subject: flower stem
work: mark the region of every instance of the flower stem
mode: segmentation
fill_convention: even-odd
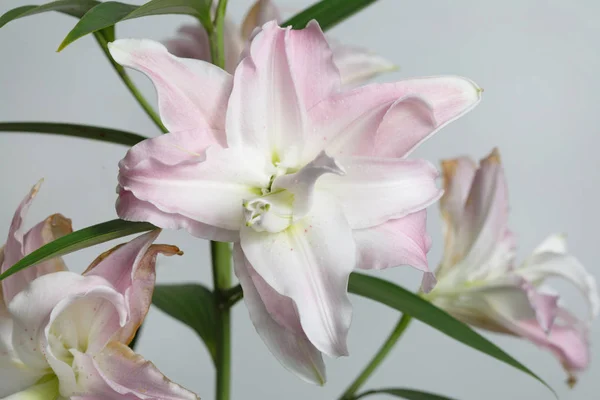
[[[341,396],[340,400],[350,400],[355,398],[355,394],[373,373],[390,352],[401,337],[406,329],[409,325],[412,319],[412,317],[404,313],[396,326],[382,346],[362,372]]]
[[[212,60],[213,64],[225,70],[225,60],[224,37],[224,26],[227,3],[227,0],[219,0],[216,10],[214,22],[214,28],[210,33],[210,47]]]
[[[162,123],[159,116],[148,102],[139,91],[122,66],[115,62],[110,53],[107,40],[101,31],[94,33],[94,35],[101,48],[109,60],[111,64],[123,82],[141,106],[159,129],[164,133],[168,132],[166,128]]]
[[[231,252],[229,243],[211,241],[211,251],[215,300],[217,321],[216,376],[216,400],[229,400],[230,396],[231,365],[231,351],[230,308],[228,302],[227,290],[231,287]]]

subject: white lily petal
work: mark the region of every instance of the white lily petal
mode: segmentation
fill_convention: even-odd
[[[27,365],[33,368],[48,369],[48,363],[43,353],[47,341],[46,337],[49,321],[57,316],[58,311],[76,299],[95,290],[99,295],[109,297],[116,302],[115,295],[121,297],[104,278],[96,277],[86,277],[70,272],[57,272],[40,277],[29,284],[27,288],[15,296],[8,306],[8,310],[13,317],[14,324],[13,331],[13,346],[20,359]],[[124,325],[126,316],[122,314],[120,322]],[[109,325],[104,328],[111,328]]]
[[[317,188],[328,192],[334,195],[343,208],[344,213],[353,229],[363,229],[379,225],[391,219],[401,218],[409,214],[422,210],[437,200],[442,194],[441,190],[437,188],[435,181],[437,174],[435,167],[426,161],[368,157],[347,157],[337,159],[347,173],[343,176],[330,174],[322,176],[317,183]]]
[[[291,71],[287,53],[288,37],[292,35],[290,31],[281,29],[273,22],[265,25],[252,40],[247,56],[239,63],[234,75],[234,84],[228,105],[227,120],[227,142],[230,147],[252,147],[260,151],[267,157],[284,162],[290,148],[298,148],[302,143],[304,132],[304,112],[301,108],[295,82]]]
[[[324,384],[325,380],[325,366],[321,354],[308,339],[300,324],[300,319],[294,303],[290,298],[281,295],[271,288],[254,270],[246,258],[239,244],[234,244],[234,261],[235,271],[244,292],[244,300],[247,306],[250,317],[257,331],[269,349],[284,367],[304,380],[311,383]],[[259,291],[258,285],[263,289]]]
[[[149,202],[164,213],[179,215],[218,228],[233,231],[238,230],[243,221],[242,208],[243,200],[253,198],[260,194],[260,188],[266,187],[273,172],[266,159],[259,154],[254,154],[251,149],[242,150],[238,148],[222,149],[210,148],[204,161],[184,163],[167,166],[151,160],[140,164],[133,170],[122,171],[118,177],[122,189],[133,193],[138,200]],[[206,233],[201,228],[199,233]]]
[[[346,338],[351,319],[351,306],[347,293],[348,278],[356,263],[356,251],[351,229],[337,203],[327,195],[317,192],[314,204],[310,214],[284,231],[273,234],[257,231],[248,227],[243,228],[240,233],[242,249],[250,263],[267,283],[281,295],[291,298],[297,306],[302,326],[307,336],[316,348],[327,355],[336,356],[347,355]]]

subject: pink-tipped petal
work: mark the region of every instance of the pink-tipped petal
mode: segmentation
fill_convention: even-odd
[[[134,170],[137,168],[143,168],[146,163],[154,162],[168,166],[174,166],[179,164],[199,162],[205,160],[207,148],[222,148],[214,139],[217,134],[214,130],[206,129],[192,129],[189,130],[166,134],[145,140],[137,144],[127,151],[125,158],[119,162],[119,167],[121,171]]]
[[[329,37],[329,43],[332,49],[334,56],[334,61],[340,72],[342,84],[347,87],[361,84],[370,79],[385,72],[390,72],[396,70],[397,66],[390,61],[378,55],[367,49],[357,46],[343,44]]]
[[[481,89],[467,79],[456,77],[435,77],[409,80],[385,84],[373,84],[334,95],[319,103],[309,111],[309,119],[312,130],[318,134],[310,152],[317,152],[324,147],[332,156],[347,155],[405,157],[421,143],[442,127],[469,111],[479,102]],[[358,143],[367,144],[376,143],[376,145],[357,146]],[[387,141],[391,141],[392,145],[386,145]]]
[[[313,20],[306,25],[305,29],[288,31],[286,41],[286,48],[291,70],[299,97],[305,110],[309,110],[319,102],[338,92],[341,86],[340,75],[333,58],[333,53],[318,23]]]
[[[245,226],[240,233],[242,249],[250,263],[266,283],[281,295],[291,298],[295,303],[299,313],[302,327],[310,341],[319,351],[334,357],[347,355],[346,339],[351,319],[351,306],[347,293],[348,278],[356,263],[356,251],[351,229],[338,204],[332,198],[317,192],[315,203],[310,214],[283,232],[275,233],[257,232],[251,228]]]
[[[195,220],[176,213],[170,213],[162,211],[149,202],[137,199],[133,193],[120,188],[118,199],[116,205],[116,211],[120,218],[131,221],[142,221],[149,222],[160,228],[173,230],[184,229],[194,236],[224,242],[233,242],[239,240],[239,232],[235,231],[218,228]]]
[[[435,181],[438,175],[437,170],[429,162],[422,160],[412,160],[366,157],[347,157],[338,159],[339,164],[343,167],[346,173],[342,176],[328,174],[321,177],[317,184],[318,190],[325,190],[335,196],[342,208],[346,217],[353,229],[363,229],[377,226],[386,222],[391,219],[397,219],[425,208],[441,197],[441,190],[437,188]]]
[[[234,74],[234,84],[230,99],[227,115],[227,142],[230,147],[248,147],[258,149],[268,158],[275,157],[284,163],[287,157],[297,158],[297,156],[286,154],[302,145],[304,130],[304,113],[301,107],[286,48],[289,31],[278,27],[275,22],[266,24],[254,37],[247,52],[247,56],[241,61]]]
[[[427,256],[431,242],[426,230],[426,211],[422,210],[399,219],[395,219],[371,228],[353,231],[358,253],[357,267],[363,269],[383,269],[403,265],[409,265],[426,273],[430,272],[428,267]],[[426,284],[428,292],[431,288],[430,275]]]
[[[228,98],[231,91],[232,79],[230,74],[211,64],[203,61],[181,58],[171,55],[163,44],[149,40],[124,39],[109,43],[109,49],[114,60],[124,66],[136,69],[145,74],[153,81],[157,91],[161,118],[166,127],[171,131],[178,131],[199,128],[220,130],[222,134],[214,139],[219,143],[225,144],[223,131],[225,126],[225,116]]]
[[[234,259],[235,271],[244,292],[244,300],[247,306],[250,317],[258,333],[272,353],[284,367],[307,382],[323,385],[325,381],[325,366],[321,354],[308,339],[301,326],[300,319],[294,303],[290,298],[281,295],[271,288],[256,272],[245,257],[239,244],[234,244]]]
[[[135,169],[121,169],[119,176],[119,183],[122,189],[132,193],[139,200],[150,203],[164,213],[177,215],[222,229],[233,231],[238,230],[243,221],[242,208],[243,200],[256,197],[256,189],[264,187],[268,184],[271,174],[265,159],[260,154],[253,154],[250,150],[232,149],[216,149],[211,148],[204,161],[182,163],[174,165],[167,165],[150,158],[139,163]]]

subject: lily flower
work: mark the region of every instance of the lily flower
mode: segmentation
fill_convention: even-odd
[[[108,46],[116,62],[146,73],[157,88],[161,118],[171,133],[136,144],[120,163],[117,211],[123,220],[148,221],[162,228],[185,229],[197,237],[235,243],[235,270],[245,292],[245,299],[258,332],[282,364],[309,382],[321,383],[325,380],[321,352],[333,357],[347,355],[346,338],[352,314],[347,292],[348,277],[354,268],[377,269],[408,264],[428,273],[426,254],[430,242],[425,230],[425,209],[442,195],[435,182],[438,172],[430,163],[405,157],[432,133],[474,107],[480,99],[480,89],[470,81],[460,77],[436,77],[365,86],[342,92],[339,73],[332,59],[332,53],[318,24],[312,21],[305,30],[282,29],[274,22],[267,23],[256,35],[233,76],[208,62],[173,57],[162,44],[147,40],[119,40]]]
[[[515,265],[515,237],[508,228],[508,205],[507,186],[498,151],[494,151],[478,165],[469,158],[463,157],[443,162],[445,193],[440,202],[441,210],[445,225],[445,249],[443,259],[436,275],[438,282],[434,290],[425,296],[435,304],[464,322],[491,331],[509,334],[524,338],[552,352],[560,361],[570,376],[569,382],[574,385],[576,372],[586,369],[589,363],[588,329],[591,321],[598,313],[600,306],[595,280],[573,255],[568,254],[564,237],[556,234],[542,242],[520,266]],[[546,278],[563,278],[576,286],[585,298],[590,310],[586,319],[579,319],[560,304],[555,291],[544,285]]]
[[[367,49],[357,46],[344,44],[329,37],[328,39],[333,52],[334,62],[340,72],[343,85],[358,85],[380,74],[398,69],[393,63]],[[224,26],[225,67],[228,72],[233,73],[240,60],[246,43],[251,37],[255,29],[272,20],[276,20],[279,24],[284,21],[278,7],[270,0],[257,0],[245,16],[241,26],[237,26],[234,22],[226,18]],[[165,43],[170,52],[177,56],[185,58],[192,58],[210,62],[211,58],[208,35],[203,27],[199,24],[185,24],[178,31],[178,35]]]
[[[103,254],[81,275],[68,271],[60,258],[53,259],[21,271],[3,280],[0,295],[0,398],[8,400],[42,399],[103,400],[137,399],[154,400],[198,400],[197,396],[166,379],[152,364],[133,352],[127,345],[133,338],[149,308],[155,280],[155,260],[159,253],[170,255],[180,253],[175,246],[151,245],[160,231],[155,230]],[[23,219],[39,187],[38,183],[20,205],[13,219],[6,244],[0,253],[1,272],[5,271],[18,260],[39,247],[71,231],[70,221],[58,213],[49,217],[24,234],[22,227]]]

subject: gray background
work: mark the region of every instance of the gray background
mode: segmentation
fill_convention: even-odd
[[[434,161],[465,154],[480,158],[496,146],[500,147],[509,180],[512,228],[518,234],[521,259],[550,232],[568,232],[570,248],[593,273],[600,273],[597,261],[598,188],[598,144],[600,72],[598,8],[594,1],[507,0],[503,1],[382,0],[331,31],[334,36],[348,42],[371,47],[400,65],[402,69],[379,80],[396,80],[418,75],[457,74],[470,77],[485,89],[483,103],[468,116],[452,124],[421,147],[415,155]],[[75,20],[54,13],[13,22],[0,31],[0,120],[66,121],[115,127],[151,136],[159,134],[114,74],[92,38],[86,37],[59,54],[54,51]],[[40,177],[47,179],[28,219],[29,226],[55,211],[65,213],[80,228],[115,217],[114,208],[117,163],[127,150],[121,146],[53,136],[1,133],[0,138],[0,227],[6,231],[17,203]],[[552,399],[551,395],[542,385],[519,372],[450,339],[420,323],[415,323],[367,387],[404,386],[425,389],[462,399]],[[356,311],[349,339],[351,358],[328,360],[329,383],[323,388],[305,384],[284,370],[267,351],[251,325],[244,305],[237,306],[233,313],[233,398],[333,399],[359,371],[395,323],[398,313],[360,298],[352,298]],[[152,309],[138,351],[158,365],[165,374],[208,399],[212,398],[214,373],[207,353],[192,331]],[[575,390],[567,390],[563,370],[550,354],[517,339],[486,334],[552,384],[564,399],[595,399],[599,390],[600,353],[594,346],[591,370],[584,374]],[[178,232],[165,232],[159,241],[180,245],[186,256],[160,260],[159,282],[210,281],[207,243]],[[159,40],[169,37],[187,17],[152,17],[122,24],[118,29],[118,37],[147,37]],[[440,258],[442,246],[438,210],[431,208],[430,229],[434,243],[428,259],[434,267]],[[408,287],[417,288],[419,274],[406,267],[380,274]],[[101,249],[90,249],[66,257],[71,268],[81,272]],[[230,15],[239,21],[251,1],[230,1]],[[569,302],[581,311],[582,303],[570,286],[559,284]],[[142,75],[134,76],[146,95],[154,99],[153,88]],[[4,0],[0,5],[1,13],[23,4],[24,0]],[[309,4],[306,0],[279,2],[297,9]],[[590,336],[594,345],[600,338],[598,323]]]

